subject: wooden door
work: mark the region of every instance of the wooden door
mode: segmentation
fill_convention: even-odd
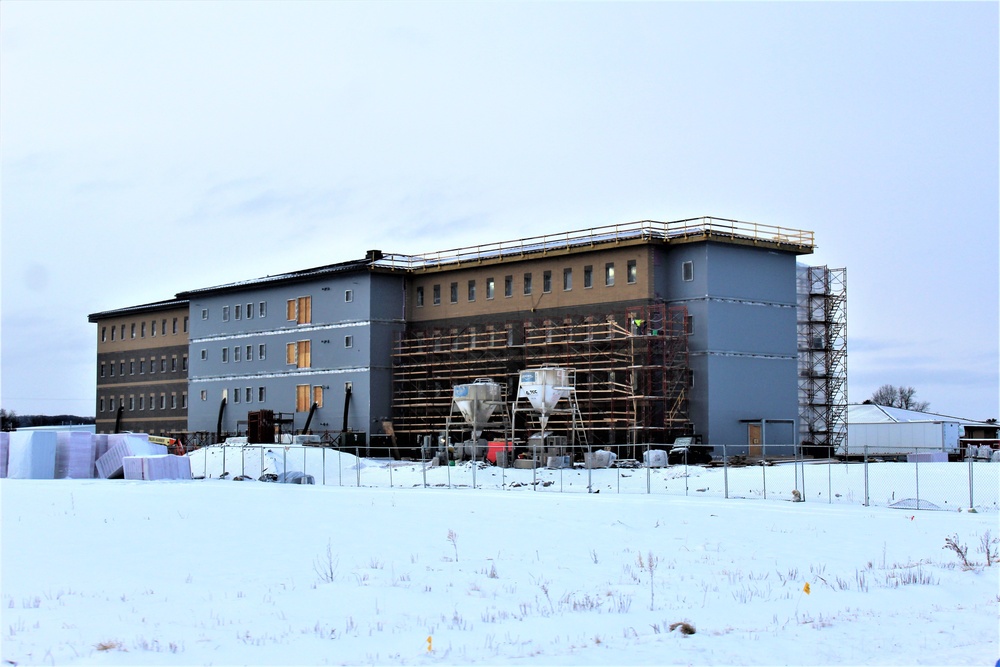
[[[762,429],[761,424],[751,423],[748,426],[748,434],[749,456],[752,457],[762,457],[763,451],[761,436]]]

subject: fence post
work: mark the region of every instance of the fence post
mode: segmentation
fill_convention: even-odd
[[[832,471],[833,459],[831,456],[828,460],[828,504],[832,504]]]
[[[355,464],[356,471],[357,488],[360,488],[360,472],[361,468],[360,461],[360,450],[357,446],[355,449],[356,465]]]
[[[866,442],[863,448],[864,465],[863,463],[864,477],[864,506],[869,506],[869,481],[868,458],[868,447]]]
[[[724,474],[724,498],[727,499],[729,498],[728,491],[728,460],[727,445],[723,444],[723,452]]]
[[[646,469],[647,485],[647,494],[651,494],[651,458],[649,455],[650,450],[649,447],[649,443],[646,443],[646,449],[644,457],[644,465]]]
[[[684,450],[684,455],[685,477],[685,496],[688,496],[689,490],[689,466],[688,455],[690,450],[690,446]]]
[[[767,499],[766,478],[766,443],[762,443],[762,457],[760,463],[762,471],[763,489],[763,499],[766,500]]]
[[[918,456],[916,456],[914,461],[915,467],[915,476],[916,498],[916,505],[918,510],[921,509],[920,504],[919,476],[919,448],[917,451]]]
[[[974,460],[973,456],[968,458],[969,466],[969,472],[968,476],[969,482],[969,508],[971,511],[974,507],[974,497],[973,490],[974,486],[973,479],[973,464]]]
[[[323,475],[322,473],[322,485],[325,486],[326,484],[326,463],[325,459],[326,455],[326,449],[325,444],[322,448],[322,454],[321,458]]]

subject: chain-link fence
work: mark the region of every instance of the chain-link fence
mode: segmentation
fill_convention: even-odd
[[[793,446],[763,447],[749,456],[746,446],[715,446],[710,453],[697,447],[674,450],[659,446],[590,448],[558,453],[546,449],[526,448],[516,458],[510,451],[491,452],[501,465],[482,460],[486,451],[427,453],[419,460],[363,459],[364,448],[338,448],[290,445],[216,445],[191,452],[193,474],[199,477],[290,482],[320,485],[413,488],[525,489],[542,493],[617,493],[873,505],[907,509],[1000,511],[1000,461],[996,455],[949,462],[941,451],[916,449],[893,460],[870,456],[856,461],[805,458]],[[462,456],[474,456],[477,460],[460,460]]]

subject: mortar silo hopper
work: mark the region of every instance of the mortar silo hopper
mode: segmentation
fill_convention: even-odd
[[[505,386],[486,378],[480,378],[471,383],[457,385],[453,387],[452,410],[448,420],[447,430],[452,430],[451,416],[456,408],[471,431],[471,437],[465,444],[465,455],[478,460],[486,452],[486,443],[480,440],[483,431],[489,428],[503,431],[506,440],[509,421],[506,417]]]

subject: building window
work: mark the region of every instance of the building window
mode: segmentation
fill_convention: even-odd
[[[134,411],[135,409],[135,400],[133,395],[129,395],[129,411]]]
[[[244,400],[247,404],[248,403],[252,402],[252,388],[250,387],[246,387],[244,391]]]
[[[513,291],[513,278],[510,274],[504,277],[504,297],[512,297]]]
[[[145,359],[140,359],[139,366],[139,373],[141,374],[145,374]]]
[[[151,374],[155,374],[156,372],[156,361],[155,357],[150,359],[149,373]]]
[[[524,278],[523,289],[523,295],[530,295],[532,291],[532,274],[529,272],[525,272],[523,278]]]
[[[266,357],[266,348],[265,344],[258,344],[258,359],[263,361]]]
[[[187,405],[187,393],[185,392],[181,394],[181,408],[185,410],[188,406]]]
[[[684,319],[685,334],[690,335],[694,334],[694,329],[693,316],[687,315]]]
[[[182,356],[182,371],[187,372],[188,368],[188,354],[187,356],[186,354]]]
[[[353,336],[351,335],[346,335],[344,341],[345,348],[349,348],[353,347]]]
[[[202,349],[200,353],[200,356],[201,360],[207,360],[207,349]]]
[[[109,400],[109,410],[112,412],[116,411],[115,410],[115,399],[116,398],[112,397]]]
[[[113,361],[109,364],[110,370],[109,376],[111,377],[115,377],[116,365]]]
[[[682,281],[693,281],[693,261],[686,261],[682,263]]]
[[[222,362],[224,363],[228,363],[228,356],[229,354],[228,347],[223,347],[222,350]]]
[[[550,293],[552,290],[552,273],[549,269],[543,272],[543,293]]]
[[[349,303],[354,301],[353,300],[353,290],[345,290],[345,302]]]
[[[125,362],[121,360],[119,367],[119,375],[124,377],[125,373]]]
[[[222,307],[222,321],[224,322],[229,321],[230,317],[230,308],[228,305]]]
[[[450,285],[450,303],[458,303],[458,283],[453,281]]]
[[[155,410],[155,394],[152,393],[149,395],[148,408],[151,411]]]
[[[136,324],[132,323],[130,327],[130,336],[132,339],[136,338]]]
[[[297,368],[307,368],[311,367],[311,340],[303,340],[295,342],[288,343],[286,347],[286,363],[296,365]]]
[[[112,326],[111,329],[111,341],[115,341],[116,331],[117,326]]]
[[[178,331],[178,317],[177,319],[176,317],[172,319],[172,333],[177,335]]]
[[[310,385],[296,385],[296,412],[304,412],[309,410],[310,405],[309,401],[311,388]]]
[[[260,318],[266,318],[266,301],[261,301],[258,305],[258,313]]]
[[[233,402],[236,403],[240,403],[241,401],[241,391],[239,387],[235,387],[233,393]]]
[[[106,342],[107,340],[107,328],[106,326],[102,326],[101,331],[101,342]]]
[[[129,363],[129,375],[134,375],[135,373],[135,364],[134,360],[130,360]]]
[[[102,397],[99,400],[99,410],[100,412],[104,412],[105,408],[105,399],[106,398]]]
[[[171,396],[170,405],[171,409],[176,409],[177,405],[177,398],[176,394],[172,393]]]
[[[472,302],[476,300],[476,280],[468,280],[468,301]]]
[[[143,395],[139,395],[138,408],[142,412],[145,408],[145,396]]]
[[[201,390],[200,393],[200,399],[203,401],[207,401],[207,390]]]
[[[162,410],[166,409],[166,397],[165,393],[161,393],[160,396],[160,409]]]
[[[439,284],[435,284],[432,289],[432,302],[434,306],[440,305],[441,301],[441,293]]]
[[[183,332],[186,333],[188,332],[188,325],[189,319],[186,315],[183,319]]]
[[[177,370],[177,357],[172,355],[171,360],[171,372],[176,372]]]
[[[289,299],[286,304],[287,320],[291,321],[294,320],[298,324],[307,324],[311,323],[311,296],[305,296],[294,299]]]
[[[584,267],[584,288],[587,289],[592,288],[593,284],[593,267],[589,265]]]
[[[262,386],[258,388],[258,402],[264,402],[266,393],[265,387]]]
[[[167,357],[163,356],[160,361],[160,372],[166,372],[166,358]]]
[[[637,264],[636,260],[628,260],[627,265],[627,284],[635,284],[637,281]]]
[[[234,307],[234,320],[242,320],[242,305],[237,303]]]
[[[323,386],[313,386],[313,403],[316,404],[317,408],[322,408],[323,406],[324,389]]]
[[[418,286],[416,289],[416,307],[424,307],[424,290],[423,286]]]
[[[100,377],[105,377],[105,363],[102,362],[100,365]]]
[[[141,338],[145,338],[146,334],[146,323],[147,322],[143,321],[140,326],[140,336]]]
[[[254,312],[253,303],[246,303],[246,319],[252,319],[254,316]]]
[[[495,295],[495,283],[494,278],[491,277],[486,279],[486,298],[489,300],[493,299]]]
[[[570,291],[572,288],[572,268],[564,268],[563,273],[563,291]]]
[[[209,313],[208,309],[202,309],[201,314],[201,319],[204,320],[208,320],[209,318]],[[154,334],[155,336],[155,332],[154,330]]]
[[[606,286],[613,286],[615,283],[615,269],[613,261],[605,264],[605,282]]]
[[[234,363],[241,361],[242,354],[242,350],[241,346],[234,346],[233,351],[233,359]]]
[[[253,360],[253,346],[251,345],[247,345],[246,348],[246,355],[245,357],[248,362]]]
[[[125,324],[121,324],[120,329],[120,340],[125,340],[125,332],[126,326]]]

